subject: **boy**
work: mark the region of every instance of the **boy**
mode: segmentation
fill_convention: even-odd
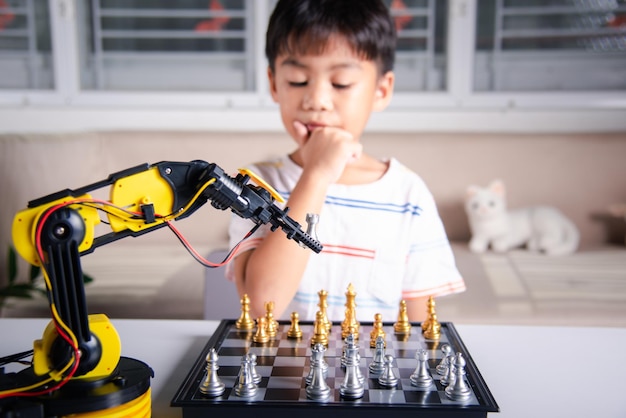
[[[317,234],[324,247],[320,255],[304,250],[282,234],[261,230],[243,243],[226,273],[236,284],[240,295],[247,294],[251,301],[251,316],[263,316],[265,302],[274,301],[274,317],[286,318],[293,310],[306,320],[315,320],[320,289],[328,292],[328,318],[337,322],[345,318],[345,291],[351,282],[357,294],[357,320],[372,321],[375,313],[381,313],[385,321],[396,321],[401,298],[406,300],[409,320],[420,321],[426,318],[426,298],[462,291],[465,285],[456,268],[451,250],[432,196],[421,179],[394,159],[378,160],[363,152],[360,139],[371,112],[383,110],[391,100],[394,83],[393,65],[396,39],[393,22],[385,5],[379,0],[280,0],[271,16],[267,32],[266,54],[269,62],[268,74],[271,95],[278,104],[284,126],[298,148],[287,156],[254,165],[250,168],[287,198],[291,217],[304,226],[307,213],[320,214]],[[234,217],[229,228],[233,246],[252,226],[247,221]]]

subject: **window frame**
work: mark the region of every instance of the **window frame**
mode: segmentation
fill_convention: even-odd
[[[0,91],[0,130],[6,132],[29,132],[146,129],[270,132],[284,131],[279,116],[268,92],[264,46],[265,22],[269,13],[269,0],[255,0],[254,20],[263,24],[254,24],[254,58],[256,91],[247,93],[123,92],[81,90],[78,54],[78,25],[75,17],[76,0],[49,0],[55,87],[51,91],[23,90]],[[447,71],[446,90],[442,92],[396,92],[389,108],[383,112],[373,114],[368,127],[370,132],[626,132],[626,92],[473,92],[475,15],[479,0],[449,0],[448,12],[447,67],[457,71]]]

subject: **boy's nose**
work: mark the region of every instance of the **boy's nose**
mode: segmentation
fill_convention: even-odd
[[[307,91],[303,99],[303,108],[306,110],[313,110],[317,111],[322,110],[328,110],[332,109],[332,101],[331,92],[323,86],[318,86],[312,85]]]

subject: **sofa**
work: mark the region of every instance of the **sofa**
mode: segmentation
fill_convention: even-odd
[[[575,222],[581,233],[580,251],[611,245],[624,245],[624,220],[609,214],[608,207],[626,201],[626,133],[534,134],[462,134],[452,133],[386,134],[366,134],[362,141],[367,152],[378,157],[394,156],[423,177],[433,193],[450,240],[462,246],[469,240],[470,232],[463,206],[465,191],[470,184],[485,185],[494,178],[502,179],[507,186],[509,207],[543,204],[557,207]],[[104,131],[100,132],[33,134],[0,134],[0,155],[2,159],[0,182],[0,249],[4,255],[11,240],[11,226],[14,214],[26,206],[29,201],[66,188],[75,189],[106,178],[112,173],[144,163],[155,163],[163,160],[176,161],[203,160],[216,163],[230,173],[235,173],[237,168],[249,162],[285,153],[294,147],[294,143],[282,133],[185,132],[144,131]],[[191,243],[200,247],[205,254],[228,246],[227,227],[230,214],[205,206],[192,216],[175,224]],[[133,249],[178,245],[178,241],[164,228],[151,234],[121,240],[108,246]],[[200,284],[204,278],[204,271],[198,267],[190,272]],[[3,256],[0,260],[0,271],[6,271],[6,260]],[[3,274],[0,278],[0,288],[7,281]],[[102,190],[100,197],[106,198],[109,190]],[[106,258],[108,250],[98,249]]]

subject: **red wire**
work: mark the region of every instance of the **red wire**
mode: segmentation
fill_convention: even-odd
[[[49,388],[34,392],[18,392],[11,394],[0,395],[0,399],[8,397],[31,397],[45,395],[59,389],[67,383],[75,374],[80,362],[80,359],[78,347],[61,327],[53,315],[53,323],[58,334],[71,346],[74,356],[74,363],[68,374],[57,384]],[[42,264],[42,267],[45,271],[45,255],[42,247],[41,238],[43,226],[48,219],[55,211],[67,206],[74,204],[87,203],[98,203],[107,206],[112,205],[111,202],[95,199],[73,199],[48,208],[42,215],[37,224],[35,236],[35,245],[37,254]],[[238,252],[241,244],[254,232],[254,229],[247,233],[245,237],[237,244],[233,248],[222,262],[218,263],[211,262],[200,255],[177,228],[170,221],[166,221],[167,225],[174,233],[189,252],[200,262],[210,267],[221,267],[229,263]],[[128,213],[137,215],[141,215],[141,213],[124,210]]]
[[[168,221],[167,225],[178,238],[186,249],[199,261],[206,266],[214,268],[221,267],[229,263],[234,257],[238,252],[239,248],[243,241],[251,235],[250,231],[239,243],[237,243],[233,248],[228,255],[222,262],[216,263],[210,261],[201,256],[193,247],[183,235],[172,223]]]

